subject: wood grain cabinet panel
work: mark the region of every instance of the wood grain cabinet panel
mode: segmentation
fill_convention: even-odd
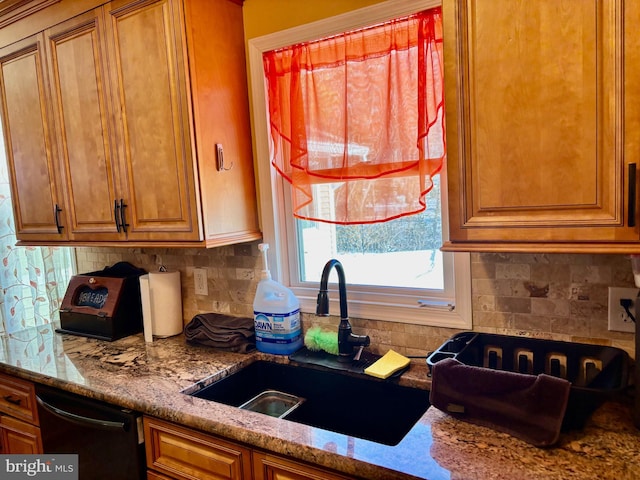
[[[258,228],[249,111],[247,79],[245,64],[245,45],[241,1],[217,0],[213,3],[206,0],[184,1],[185,15],[189,28],[185,31],[190,61],[189,66],[190,87],[193,109],[193,129],[196,150],[206,244],[212,246],[220,242],[225,243],[258,239],[261,235]],[[221,145],[224,163],[219,161],[216,145]]]
[[[5,134],[5,146],[13,196],[13,203],[16,234],[20,239],[29,240],[59,241],[67,239],[67,230],[63,228],[67,223],[63,195],[60,191],[57,170],[57,154],[53,140],[53,125],[43,35],[39,34],[20,41],[0,50],[0,81],[3,130]]]
[[[216,246],[259,239],[249,121],[249,113],[241,4],[225,0],[115,0],[49,28],[25,40],[0,49],[0,64],[4,131],[9,154],[18,238],[24,244],[116,245],[125,241],[128,246]],[[55,18],[66,3],[55,3],[45,10]]]
[[[117,230],[114,215],[114,205],[119,187],[116,177],[116,164],[118,159],[114,151],[112,133],[113,129],[109,101],[110,94],[106,66],[104,38],[104,22],[100,8],[63,23],[47,31],[47,56],[50,60],[53,97],[56,122],[56,138],[58,142],[63,188],[67,192],[68,232],[70,240],[116,240],[124,237]]]
[[[112,2],[109,6],[110,44],[114,61],[112,76],[122,109],[120,139],[124,157],[122,177],[125,183],[126,201],[125,217],[128,223],[128,238],[152,240],[160,236],[166,238],[175,237],[184,240],[200,240],[200,235],[196,199],[193,158],[189,136],[189,111],[185,72],[186,61],[181,32],[181,15],[179,3],[168,0],[131,3],[129,1]]]
[[[638,75],[638,29],[628,28],[638,20],[638,6],[619,0],[600,0],[592,2],[557,2],[550,0],[515,2],[508,0],[444,0],[443,5],[444,24],[450,242],[444,247],[449,250],[558,250],[629,251],[639,248],[638,196],[632,197],[638,181],[630,173],[639,160],[637,122],[640,113]]]
[[[147,472],[147,480],[171,480],[171,477],[169,477],[159,474],[156,472],[150,470],[148,471]]]
[[[0,453],[7,454],[32,454],[43,453],[42,438],[40,432],[34,385],[29,382],[0,373]]]
[[[254,474],[254,480],[348,480],[348,477],[332,473],[323,469],[313,467],[286,459],[282,457],[260,452],[253,452]]]
[[[191,479],[196,478],[200,480],[245,479],[251,479],[251,451],[244,447],[189,429],[156,419],[144,417],[144,424],[147,464],[148,469],[175,479]]]
[[[0,415],[0,442],[3,454],[36,454],[43,453],[42,439],[39,427],[27,423],[5,415]]]
[[[146,446],[146,456],[149,479],[169,478],[174,479],[203,479],[219,480],[223,479],[286,480],[349,480],[347,477],[319,468],[290,460],[280,456],[256,450],[162,420],[144,416],[143,420]]]
[[[0,413],[7,414],[35,425],[39,424],[35,394],[35,390],[32,383],[6,375],[0,373]]]

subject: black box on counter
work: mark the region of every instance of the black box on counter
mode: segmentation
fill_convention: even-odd
[[[120,262],[101,271],[85,273],[72,277],[64,297],[60,311],[60,327],[57,332],[66,333],[111,341],[131,335],[142,331],[142,312],[139,277],[147,272],[126,262]]]
[[[449,358],[453,358],[466,365],[533,375],[545,374],[566,379],[571,383],[570,393],[562,426],[563,430],[582,428],[588,417],[604,402],[627,388],[630,362],[628,354],[619,348],[588,344],[473,332],[463,332],[453,336],[428,356],[427,361],[430,371],[436,362]]]

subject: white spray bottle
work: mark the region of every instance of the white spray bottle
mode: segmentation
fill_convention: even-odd
[[[300,320],[300,303],[291,290],[272,279],[268,266],[267,252],[270,244],[262,243],[257,246],[263,255],[263,268],[260,281],[258,284],[253,304],[256,339],[256,346],[259,351],[267,353],[289,355],[302,347],[303,343]]]

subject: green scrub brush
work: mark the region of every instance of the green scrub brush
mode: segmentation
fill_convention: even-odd
[[[337,332],[324,331],[318,326],[314,326],[309,328],[304,337],[304,344],[310,351],[324,351],[334,355],[338,355],[338,341]]]

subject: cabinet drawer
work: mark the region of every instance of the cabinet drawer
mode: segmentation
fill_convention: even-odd
[[[205,434],[156,419],[145,417],[144,422],[147,467],[172,478],[198,479],[203,480],[236,479],[251,478],[251,453],[249,449]]]
[[[0,373],[0,411],[7,414],[26,421],[35,425],[39,425],[35,395],[35,390],[32,383],[6,375]]]

